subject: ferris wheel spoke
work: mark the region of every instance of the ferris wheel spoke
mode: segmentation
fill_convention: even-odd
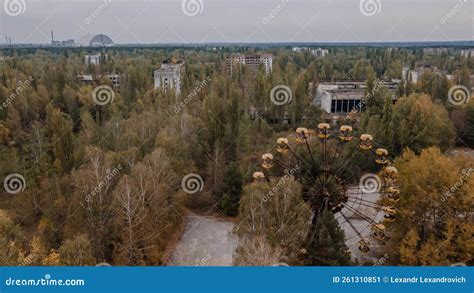
[[[371,161],[367,158],[363,167],[363,168],[360,167],[356,165],[352,165],[351,168],[352,169],[356,169],[355,172],[353,172],[351,176],[344,178],[342,175],[342,171],[338,176],[342,177],[344,182],[351,183],[350,180],[362,173],[366,173],[362,170],[365,169],[366,169],[369,163],[367,162]]]
[[[354,203],[355,203],[361,206],[372,208],[376,210],[378,210],[383,211],[383,207],[381,206],[373,206],[363,202],[359,202],[351,200],[350,200],[347,202]]]
[[[343,171],[352,160],[359,154],[360,150],[358,149],[353,155],[344,162],[343,163],[340,167],[338,167],[337,171],[333,172],[338,176],[340,176],[341,175]]]
[[[293,158],[297,160],[296,161],[301,163],[301,164],[305,166],[306,172],[309,176],[317,180],[321,183],[322,186],[321,178],[320,180],[319,176],[314,176],[311,172],[311,170],[307,168],[308,166],[311,167],[304,158],[302,158],[288,143],[287,145],[289,150],[292,155]],[[317,167],[315,166],[314,166],[315,168]]]
[[[316,168],[316,164],[315,160],[313,156],[313,153],[310,147],[306,136],[304,134],[304,141],[307,149],[310,155],[311,160],[313,164],[313,168]]]
[[[349,176],[348,177],[342,176],[341,175],[343,174],[339,174],[335,175],[338,176],[345,185],[349,185],[354,182],[351,181],[351,180],[356,177],[358,177],[358,174],[354,172]]]
[[[306,169],[309,166],[307,162],[290,146],[288,144],[288,149],[290,150],[290,154],[291,152],[293,158],[296,159],[297,162],[300,162]],[[308,174],[310,174],[309,172]]]
[[[361,234],[350,221],[342,211],[340,212],[342,216],[352,229],[360,239],[364,239],[363,238]]]
[[[354,212],[354,213],[358,215],[364,220],[371,224],[376,225],[377,223],[373,220],[371,219],[367,216],[356,209],[344,203],[342,203],[342,205]]]
[[[341,142],[339,139],[338,141],[335,152],[330,164],[332,165],[335,161],[336,157],[338,153],[339,148],[341,144]]]
[[[328,180],[327,175],[327,166],[326,162],[327,158],[327,141],[324,137],[321,141],[322,153],[322,157],[323,165],[322,169],[323,177],[323,188],[326,188],[327,180]]]
[[[274,159],[276,163],[286,169],[290,169],[290,166],[283,162],[282,160],[276,158]]]
[[[369,204],[371,204],[375,205],[379,207],[383,207],[383,205],[382,204],[378,204],[378,203],[367,200],[360,198],[359,198],[348,196],[349,199],[356,200]]]

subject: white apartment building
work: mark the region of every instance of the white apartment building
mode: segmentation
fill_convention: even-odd
[[[161,68],[154,71],[154,89],[161,88],[166,92],[170,89],[174,89],[176,94],[180,94],[181,90],[181,78],[184,73],[184,61],[179,61],[174,63],[170,61],[165,61],[161,66]]]
[[[318,49],[311,50],[312,55],[317,58],[326,56],[329,52],[329,50],[325,49],[318,48]]]
[[[292,51],[295,52],[301,52],[307,51],[311,50],[307,47],[292,47]]]
[[[261,64],[262,65],[266,74],[270,74],[272,71],[273,58],[272,54],[268,53],[256,54],[247,54],[235,53],[226,58],[226,62],[227,68],[232,75],[234,69],[238,66],[244,66],[252,73],[257,73]]]
[[[411,83],[414,84],[418,83],[425,72],[430,72],[438,74],[442,74],[442,73],[436,66],[426,65],[422,65],[412,70],[411,71],[409,67],[405,67],[403,68],[402,77],[404,81],[407,81],[411,76]]]
[[[87,54],[86,56],[85,54],[84,60],[85,64],[92,64],[96,65],[100,64],[102,56],[100,55],[102,54]]]
[[[446,54],[450,51],[449,50],[448,48],[424,48],[423,51],[424,54],[427,55],[435,55]]]
[[[114,88],[119,88],[120,86],[120,75],[115,73],[111,73],[113,74],[100,75],[84,74],[77,75],[78,80],[84,85],[96,85],[100,84],[102,78],[108,79],[111,83]]]
[[[474,49],[464,49],[466,50],[461,50],[461,56],[467,58],[474,58]]]

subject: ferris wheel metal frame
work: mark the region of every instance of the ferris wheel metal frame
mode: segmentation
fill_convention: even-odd
[[[364,229],[370,227],[371,237],[378,241],[382,242],[387,238],[385,225],[396,220],[397,209],[392,205],[400,201],[400,192],[397,186],[398,170],[393,166],[393,162],[389,157],[389,152],[384,148],[376,146],[371,134],[362,134],[358,139],[356,153],[337,166],[336,162],[340,160],[346,145],[354,140],[352,126],[343,125],[337,130],[331,130],[330,123],[319,123],[315,130],[302,127],[296,128],[295,145],[290,144],[288,137],[278,137],[276,144],[277,155],[266,153],[262,155],[261,160],[262,171],[258,171],[253,174],[254,181],[259,182],[265,181],[270,182],[271,177],[281,177],[272,173],[272,169],[277,166],[285,170],[300,169],[295,167],[303,167],[300,173],[296,172],[295,177],[303,186],[303,199],[308,202],[313,213],[313,228],[317,219],[317,216],[325,207],[332,211],[338,219],[342,217],[345,221],[339,224],[347,223],[358,238],[358,249],[363,253],[369,252],[371,243],[368,237],[349,220],[355,215],[368,224]],[[379,199],[374,201],[363,198],[364,192],[359,192],[363,183],[360,179],[355,196],[348,191],[353,190],[354,178],[364,171],[357,166],[349,166],[355,156],[361,152],[373,156],[376,164],[381,170],[371,179],[376,181],[369,185],[378,184],[376,190],[379,194]],[[383,214],[383,217],[371,217],[361,211],[359,207],[369,208]],[[348,168],[357,168],[349,177],[342,175]],[[318,164],[315,146],[320,148],[320,155]],[[332,141],[337,139],[337,143]]]

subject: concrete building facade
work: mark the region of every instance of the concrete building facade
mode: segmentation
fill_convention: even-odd
[[[154,71],[154,89],[161,88],[166,92],[170,89],[174,90],[176,94],[181,94],[181,78],[184,73],[184,61],[180,61],[174,62],[167,60],[162,63],[161,68]]]
[[[257,73],[259,69],[260,65],[262,65],[266,74],[270,74],[272,71],[273,58],[272,54],[268,53],[254,54],[248,54],[234,53],[227,57],[226,62],[227,70],[232,74],[234,70],[235,70],[237,66],[245,66],[249,72],[253,73]]]
[[[312,55],[317,58],[321,57],[325,57],[329,52],[329,50],[325,49],[318,48],[318,49],[311,50]]]
[[[102,57],[101,54],[88,54],[84,56],[84,60],[85,64],[90,64],[99,65],[101,61]]]
[[[360,112],[367,101],[375,93],[366,93],[367,88],[365,81],[346,81],[342,82],[326,82],[320,83],[317,87],[315,97],[312,102],[321,107],[326,113],[335,115],[340,114],[346,114],[352,111]],[[382,81],[374,86],[375,91],[382,86],[387,88],[392,93],[392,98],[395,102],[397,98],[396,92],[399,85],[399,81]]]

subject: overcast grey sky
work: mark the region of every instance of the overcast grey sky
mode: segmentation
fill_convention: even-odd
[[[279,42],[283,41],[312,42],[407,41],[429,41],[474,40],[474,0],[280,0],[141,0],[137,1],[111,0],[0,0],[2,6],[0,12],[0,43],[4,43],[4,35],[10,36],[13,43],[50,43],[50,30],[54,30],[56,41],[71,38],[78,40],[85,35],[103,33],[110,36],[116,43],[191,43],[214,42]]]

